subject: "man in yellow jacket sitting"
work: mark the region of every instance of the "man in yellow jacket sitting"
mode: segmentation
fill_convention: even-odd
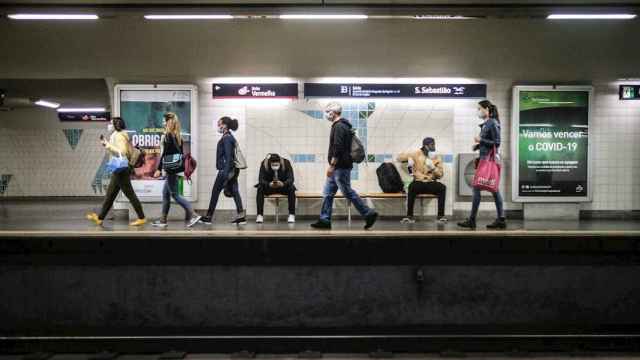
[[[435,154],[435,140],[430,137],[426,137],[423,141],[423,146],[419,149],[415,151],[399,154],[397,158],[398,162],[408,162],[409,173],[413,176],[413,180],[408,188],[407,216],[400,221],[404,223],[416,223],[413,214],[415,200],[418,194],[432,194],[437,196],[438,206],[438,212],[437,217],[439,222],[446,222],[447,220],[444,214],[446,194],[446,186],[438,181],[443,176],[444,171],[441,157]]]

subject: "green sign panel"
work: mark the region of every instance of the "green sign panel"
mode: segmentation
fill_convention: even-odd
[[[533,201],[584,201],[589,199],[589,154],[588,147],[590,90],[529,90],[525,89],[516,90],[518,115],[515,124],[517,155],[516,175],[514,179],[514,199],[523,201],[529,199]]]

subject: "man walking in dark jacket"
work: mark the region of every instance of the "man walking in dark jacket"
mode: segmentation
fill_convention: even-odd
[[[358,211],[365,219],[365,229],[371,228],[377,219],[378,213],[374,210],[368,207],[359,196],[351,187],[351,181],[350,177],[353,166],[353,161],[351,157],[352,127],[348,120],[341,117],[342,108],[340,104],[335,102],[329,104],[325,110],[325,118],[332,123],[328,153],[328,158],[329,166],[326,173],[327,177],[323,192],[323,201],[322,208],[319,220],[310,226],[317,229],[331,229],[331,217],[334,198],[338,188],[349,202],[355,206]]]

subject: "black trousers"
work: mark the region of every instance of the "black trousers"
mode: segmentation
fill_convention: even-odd
[[[139,219],[144,219],[145,216],[140,202],[132,187],[129,170],[125,170],[117,173],[112,173],[100,214],[98,217],[101,221],[104,219],[111,208],[120,190],[123,192],[130,202],[136,212]]]
[[[295,215],[296,201],[295,189],[293,187],[273,188],[263,188],[262,186],[258,186],[256,199],[257,203],[257,215],[263,215],[264,211],[264,204],[266,195],[279,194],[288,195],[288,210],[290,215]]]
[[[413,181],[408,188],[407,216],[410,217],[414,215],[414,204],[418,194],[431,194],[437,196],[438,213],[438,217],[444,216],[446,193],[446,185],[436,181],[429,182],[417,181]]]

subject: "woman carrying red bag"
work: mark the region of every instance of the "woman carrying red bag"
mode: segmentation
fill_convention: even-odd
[[[481,190],[487,190],[491,189],[496,191],[491,191],[494,198],[497,212],[497,219],[492,223],[487,225],[487,229],[506,229],[506,223],[503,206],[503,199],[499,191],[500,166],[496,162],[495,158],[501,142],[499,116],[497,107],[487,100],[484,100],[478,103],[478,117],[482,122],[480,125],[481,129],[480,136],[475,137],[475,141],[474,150],[479,150],[479,163],[474,180],[472,204],[471,214],[467,220],[457,223],[460,227],[476,229],[476,218],[481,199]]]

